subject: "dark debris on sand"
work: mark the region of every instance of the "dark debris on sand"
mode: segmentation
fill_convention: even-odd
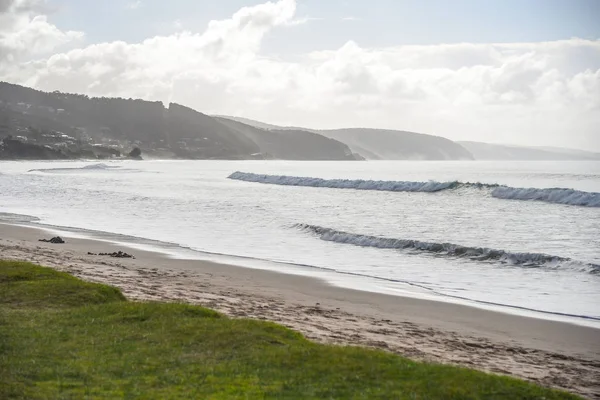
[[[96,253],[88,252],[88,255],[111,256],[109,257],[120,258],[130,258],[135,259],[135,257],[133,255],[120,251],[116,252],[110,253]]]
[[[50,239],[39,239],[40,242],[43,242],[57,244],[64,244],[65,242],[61,237],[57,236]]]

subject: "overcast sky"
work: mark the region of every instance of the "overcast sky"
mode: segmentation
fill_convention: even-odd
[[[130,97],[181,103],[205,113],[242,116],[276,124],[305,126],[315,128],[364,127],[401,129],[440,135],[451,139],[547,146],[562,146],[600,151],[600,0],[420,0],[282,0],[269,2],[262,0],[115,0],[90,1],[72,0],[0,0],[0,79],[45,90],[58,90],[98,96]]]

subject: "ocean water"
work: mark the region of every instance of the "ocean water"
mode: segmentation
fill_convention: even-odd
[[[102,162],[0,162],[0,219],[78,229],[82,235],[102,236],[105,240],[134,242],[138,246],[150,246],[175,257],[207,259],[322,278],[334,284],[369,291],[462,303],[514,313],[563,320],[600,327],[600,162],[343,162],[231,161],[112,161]]]

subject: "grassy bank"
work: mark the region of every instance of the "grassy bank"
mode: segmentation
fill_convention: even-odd
[[[539,387],[523,381],[455,367],[418,363],[384,352],[360,348],[322,345],[310,342],[297,333],[275,324],[247,319],[230,319],[205,308],[179,304],[127,302],[117,288],[84,282],[64,273],[26,263],[0,261],[0,399],[74,399],[85,398],[112,399],[116,398],[173,399],[289,398],[444,399],[576,399],[572,395]]]

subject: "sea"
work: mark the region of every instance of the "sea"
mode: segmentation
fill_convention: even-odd
[[[145,161],[0,162],[0,220],[114,242],[135,248],[160,251],[174,258],[208,260],[247,267],[315,277],[337,286],[401,297],[405,296],[463,304],[502,312],[563,321],[600,328],[600,162],[586,161],[542,162],[425,161],[305,162],[289,161]]]

